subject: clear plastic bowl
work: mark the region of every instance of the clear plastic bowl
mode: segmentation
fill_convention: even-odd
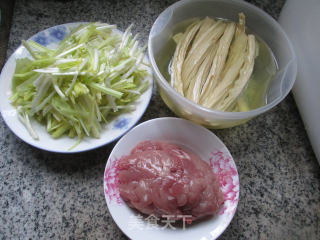
[[[148,51],[149,57],[154,73],[158,90],[163,100],[172,111],[179,116],[190,120],[209,128],[226,128],[241,124],[252,118],[269,110],[283,100],[290,91],[296,78],[297,68],[296,57],[291,42],[282,28],[272,17],[260,9],[250,4],[243,1],[233,0],[182,0],[170,6],[160,14],[153,25],[149,36],[148,45]],[[278,64],[278,70],[274,77],[272,78],[267,95],[267,104],[259,108],[245,112],[223,112],[203,107],[189,100],[176,92],[170,85],[161,73],[159,69],[159,59],[161,55],[171,50],[173,54],[174,49],[167,49],[167,45],[168,41],[172,36],[174,26],[182,21],[197,17],[203,17],[208,16],[214,18],[223,18],[238,22],[238,13],[243,12],[246,16],[246,26],[266,42],[271,49]]]

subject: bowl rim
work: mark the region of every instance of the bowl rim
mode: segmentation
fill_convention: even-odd
[[[183,122],[186,124],[190,124],[192,127],[197,128],[198,131],[204,131],[208,133],[210,137],[214,138],[224,149],[227,154],[232,158],[232,162],[234,163],[234,167],[236,171],[236,174],[238,182],[237,187],[238,185],[238,197],[235,206],[234,211],[230,215],[228,219],[220,230],[215,239],[218,239],[225,231],[229,226],[235,216],[238,209],[240,198],[240,192],[241,188],[240,183],[240,177],[238,169],[236,162],[233,157],[233,156],[226,145],[215,133],[208,129],[204,127],[189,120],[181,118],[175,117],[159,117],[157,118],[149,119],[149,120],[142,122],[131,129],[127,133],[122,136],[120,140],[116,143],[109,155],[107,161],[105,165],[103,179],[103,187],[105,199],[107,206],[109,212],[113,220],[121,231],[128,237],[132,237],[126,228],[123,227],[123,226],[115,214],[114,209],[112,206],[112,202],[109,201],[105,192],[105,173],[108,167],[113,160],[112,156],[117,149],[122,145],[125,138],[132,132],[138,131],[138,129],[142,130],[144,126],[147,125],[153,124],[160,121],[166,121],[166,122],[170,121]]]
[[[286,33],[278,22],[272,17],[267,13],[261,9],[251,4],[244,1],[234,0],[198,0],[198,2],[228,2],[228,3],[241,5],[252,10],[256,12],[264,18],[272,22],[272,23],[279,31],[285,39],[292,54],[292,60],[288,63],[292,62],[294,68],[293,71],[293,79],[287,89],[283,95],[278,97],[271,102],[265,105],[255,109],[249,111],[243,112],[226,112],[212,109],[204,107],[188,99],[180,94],[170,86],[168,82],[163,76],[160,71],[155,61],[153,52],[151,50],[153,45],[152,42],[152,36],[151,34],[154,29],[156,24],[159,20],[163,16],[169,11],[173,8],[176,8],[188,3],[195,2],[192,0],[181,0],[167,7],[157,18],[153,24],[149,34],[148,41],[148,53],[152,68],[156,76],[156,82],[160,84],[162,88],[163,88],[180,101],[184,104],[188,105],[202,112],[209,114],[215,114],[216,118],[218,119],[239,120],[251,118],[263,113],[271,109],[281,102],[290,92],[294,84],[296,78],[297,72],[297,60],[295,52],[292,44],[289,38]]]

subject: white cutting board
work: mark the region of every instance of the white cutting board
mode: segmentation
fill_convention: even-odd
[[[287,0],[280,15],[279,22],[287,33],[292,42],[296,52],[298,63],[298,69],[297,78],[293,90],[294,97],[301,115],[314,151],[320,164],[320,0],[309,0],[305,1],[299,0]]]

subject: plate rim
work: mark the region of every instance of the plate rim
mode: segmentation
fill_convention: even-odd
[[[5,124],[10,130],[17,137],[24,142],[38,149],[43,150],[48,152],[70,154],[79,153],[88,151],[93,150],[99,148],[116,141],[133,128],[140,120],[145,113],[150,103],[153,94],[154,84],[154,76],[151,67],[149,67],[150,78],[148,76],[149,82],[149,88],[143,93],[148,93],[146,101],[145,100],[146,104],[142,105],[143,108],[140,116],[138,116],[136,120],[130,123],[126,129],[122,131],[115,137],[103,143],[97,144],[98,145],[93,144],[85,148],[77,150],[77,146],[73,149],[69,150],[57,149],[52,148],[52,149],[39,146],[36,144],[30,141],[31,136],[27,137],[21,136],[17,130],[10,127],[8,123],[9,119],[5,116],[4,111],[5,109],[2,108],[2,104],[0,104],[0,113]],[[13,52],[7,60],[4,65],[1,71],[0,76],[0,84],[8,76],[4,76],[4,73],[7,68],[9,68],[9,63],[16,62],[15,57],[18,50],[23,47],[21,43]],[[89,23],[90,22],[80,21],[78,22],[70,22],[49,27],[38,32],[27,39],[28,40],[32,39],[43,32],[47,32],[55,28],[64,26],[68,28],[73,25],[75,28],[77,25]],[[148,58],[147,53],[145,53],[145,59],[150,62]],[[10,102],[9,99],[6,99],[12,107],[14,109],[15,109]],[[116,28],[116,31],[123,33],[122,31]],[[12,76],[10,80],[10,87],[12,82]],[[50,137],[50,135],[47,131],[48,136]],[[8,89],[3,90],[7,91]],[[63,40],[59,40],[59,42]],[[114,120],[118,118],[112,119]],[[37,141],[41,141],[40,139]],[[56,139],[57,141],[60,139]]]

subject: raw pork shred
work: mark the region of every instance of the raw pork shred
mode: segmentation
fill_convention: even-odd
[[[176,145],[166,143],[157,141],[145,141],[140,143],[132,150],[130,155],[122,157],[119,162],[119,189],[121,197],[127,202],[129,206],[135,208],[145,214],[161,217],[165,215],[174,215],[174,217],[181,215],[191,215],[193,220],[209,215],[216,214],[224,202],[223,195],[219,187],[219,183],[208,164],[193,153],[184,150]]]

